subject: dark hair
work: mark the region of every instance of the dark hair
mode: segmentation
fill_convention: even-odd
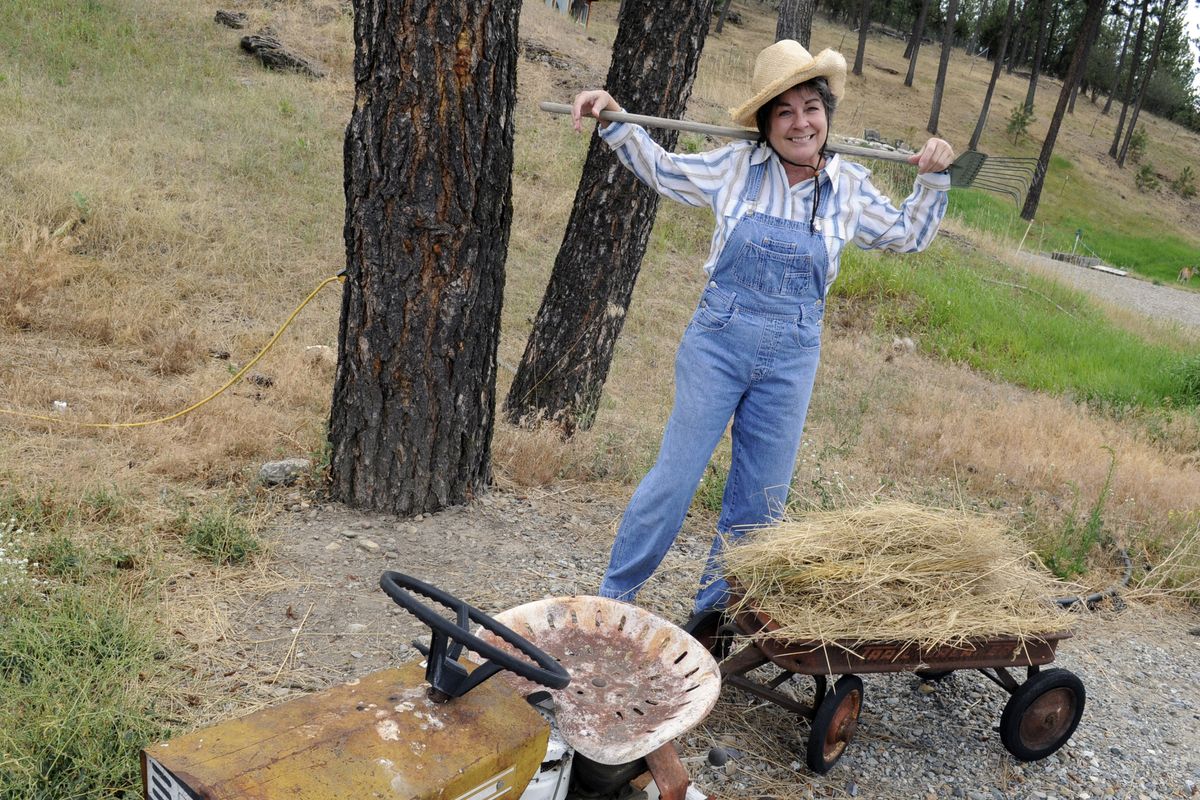
[[[832,92],[825,77],[819,76],[790,88],[808,88],[814,90],[818,95],[824,107],[827,120],[827,126],[831,127],[833,115],[837,105],[837,99]],[[761,106],[756,112],[756,126],[759,133],[759,144],[768,142],[769,122],[769,116],[783,92]]]

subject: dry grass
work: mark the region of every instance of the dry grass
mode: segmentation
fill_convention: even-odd
[[[878,503],[837,511],[806,513],[752,533],[725,553],[725,568],[745,594],[735,608],[758,609],[777,623],[770,636],[789,642],[818,642],[852,649],[859,643],[875,641],[901,642],[931,649],[945,645],[962,646],[976,639],[1013,636],[1022,640],[1063,630],[1068,624],[1062,612],[1047,601],[1069,590],[1046,574],[1024,544],[995,519],[978,514],[894,503]]]
[[[307,291],[344,262],[341,146],[352,99],[350,18],[309,2],[246,3],[252,26],[273,25],[285,42],[318,59],[332,71],[324,82],[264,70],[236,47],[240,34],[213,24],[209,11],[152,0],[129,0],[109,12],[133,24],[142,40],[163,43],[151,53],[101,44],[88,50],[113,62],[105,69],[79,69],[61,79],[13,62],[0,89],[10,108],[0,140],[7,169],[0,194],[0,407],[48,414],[60,400],[73,420],[130,421],[167,415],[207,394],[253,356]],[[1114,524],[1127,537],[1151,531],[1172,543],[1181,524],[1168,514],[1200,508],[1194,456],[1147,438],[1139,427],[1094,416],[1067,403],[997,386],[970,372],[912,355],[887,362],[877,340],[831,330],[798,483],[802,490],[846,476],[851,494],[878,490],[954,504],[960,493],[1053,521],[1078,497],[1094,498],[1105,476],[1104,445],[1118,452]],[[148,535],[177,496],[249,487],[261,459],[321,452],[331,389],[331,365],[306,355],[310,346],[336,346],[338,291],[328,289],[311,304],[257,369],[275,381],[268,387],[243,383],[184,420],[146,429],[100,432],[0,416],[0,460],[6,487],[80,494],[101,483],[129,498],[139,512],[96,536]],[[598,480],[634,481],[652,460],[670,404],[672,355],[696,297],[711,224],[706,212],[663,204],[593,430],[572,442],[500,426],[495,444],[500,484]],[[501,397],[519,360],[561,239],[589,137],[573,135],[565,121],[535,110],[538,99],[567,100],[578,88],[603,82],[615,29],[616,2],[597,3],[587,31],[531,1],[522,12],[521,37],[551,49],[569,65],[564,70],[522,58],[519,69],[514,210],[500,352]],[[926,120],[937,48],[923,49],[918,85],[910,91],[877,66],[900,67],[902,43],[872,38],[864,78],[852,78],[834,129],[851,134],[866,126],[919,141]],[[739,101],[754,53],[773,37],[774,22],[760,5],[738,3],[746,23],[709,38],[688,114],[703,121],[725,123],[725,109]],[[971,98],[981,94],[987,70],[956,53],[943,121],[944,135],[963,142],[974,123]],[[1064,156],[1098,171],[1104,122],[1091,134],[1094,111],[1085,104],[1059,140]],[[1200,159],[1197,137],[1151,118],[1151,157],[1162,139],[1182,162]],[[1132,191],[1132,177],[1102,173],[1131,199],[1126,212],[1187,215]],[[852,35],[818,18],[813,45],[853,49]],[[995,115],[1025,94],[1019,78],[1004,76]],[[1013,150],[993,123],[983,147],[998,154]],[[1054,91],[1049,81],[1038,96],[1038,119],[1048,120]],[[1175,419],[1166,430],[1176,442],[1193,428]]]

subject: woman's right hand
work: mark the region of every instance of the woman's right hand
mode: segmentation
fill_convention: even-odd
[[[590,116],[596,118],[600,128],[606,127],[608,122],[600,119],[600,112],[605,110],[618,111],[624,111],[611,95],[603,89],[595,89],[581,91],[575,98],[572,107],[572,116],[574,127],[577,132],[582,132],[582,116]]]

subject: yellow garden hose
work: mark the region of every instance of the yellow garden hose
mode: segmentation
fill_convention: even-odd
[[[169,416],[144,421],[117,423],[101,423],[77,421],[66,418],[50,416],[0,408],[0,414],[54,423],[73,425],[77,427],[108,429],[143,427],[167,422],[184,416],[208,403],[227,390],[245,375],[272,347],[308,303],[327,285],[335,281],[344,282],[345,272],[324,279],[299,305],[288,317],[262,349],[232,377],[226,383],[206,397]]]

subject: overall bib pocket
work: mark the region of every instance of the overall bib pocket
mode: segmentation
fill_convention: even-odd
[[[733,296],[720,291],[714,287],[710,287],[705,290],[691,321],[690,326],[700,331],[713,333],[721,331],[729,325],[736,313]]]
[[[802,248],[798,242],[767,237],[745,241],[736,262],[733,276],[737,283],[768,295],[784,297],[802,296],[806,291],[812,278],[813,264],[811,255]]]

